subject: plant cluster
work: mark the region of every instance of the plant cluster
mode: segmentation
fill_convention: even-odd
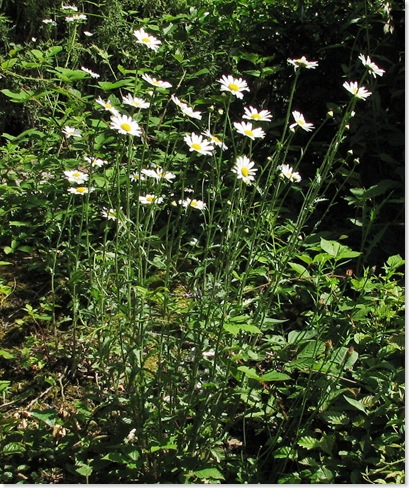
[[[24,336],[24,347],[15,346],[18,337],[9,332],[0,353],[2,369],[16,372],[0,383],[3,396],[0,445],[4,459],[1,482],[181,483],[403,483],[403,321],[404,299],[400,268],[405,263],[398,254],[390,256],[380,271],[367,266],[363,244],[358,251],[343,242],[346,237],[321,225],[348,181],[355,178],[360,161],[351,144],[359,111],[376,93],[376,83],[386,72],[366,52],[357,56],[357,77],[339,81],[342,100],[329,100],[331,109],[320,118],[299,107],[298,94],[304,79],[320,69],[320,62],[294,56],[275,69],[290,69],[291,81],[279,114],[256,98],[248,74],[235,67],[216,74],[187,60],[169,35],[183,17],[165,15],[169,25],[164,30],[143,19],[129,32],[134,56],[124,65],[112,66],[108,52],[98,50],[106,69],[80,63],[80,36],[92,37],[87,14],[73,5],[63,5],[58,15],[66,26],[65,46],[47,41],[41,49],[32,43],[13,47],[1,64],[2,76],[11,84],[0,92],[12,102],[23,105],[31,126],[17,134],[4,133],[0,167],[1,235],[6,267],[17,254],[33,255],[36,267],[48,272],[49,291],[42,300],[25,304],[15,325]],[[353,193],[348,203],[364,210],[362,220],[368,234],[366,201],[395,188],[391,182]],[[0,288],[4,302],[14,295],[6,278]],[[313,151],[317,136],[331,134],[320,152]],[[196,97],[203,75],[211,82]],[[41,23],[54,28],[54,18],[43,18]]]

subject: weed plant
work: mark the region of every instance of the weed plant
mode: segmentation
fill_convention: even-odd
[[[287,60],[292,72],[283,119],[277,120],[268,108],[248,105],[249,81],[239,73],[220,73],[202,100],[195,97],[194,84],[207,70],[187,71],[185,61],[155,26],[142,24],[133,30],[134,67],[110,66],[111,78],[101,79],[97,67],[78,66],[78,36],[86,34],[87,15],[65,5],[62,16],[69,36],[65,46],[14,48],[1,68],[13,87],[1,91],[14,102],[27,104],[36,113],[35,126],[18,135],[2,134],[7,142],[2,148],[2,220],[8,224],[6,253],[35,251],[46,264],[51,280],[50,301],[39,310],[26,308],[26,318],[54,328],[53,354],[64,358],[64,371],[46,379],[61,400],[60,410],[33,402],[21,418],[4,419],[3,453],[7,456],[0,480],[36,482],[44,478],[32,463],[57,470],[57,479],[76,482],[289,483],[375,482],[380,479],[402,482],[402,409],[401,365],[403,292],[399,285],[401,257],[392,256],[379,276],[358,264],[360,253],[321,231],[320,222],[337,195],[327,191],[340,176],[346,183],[360,162],[348,145],[351,119],[371,94],[364,85],[384,73],[368,56],[360,55],[360,79],[343,81],[345,100],[333,102],[325,120],[312,120],[293,103],[299,80],[320,65],[303,57]],[[333,134],[311,178],[303,178],[304,160],[315,136],[324,127],[329,127]],[[85,388],[68,412],[64,392],[70,383]],[[386,417],[388,430],[370,429],[371,422]],[[21,355],[4,351],[5,360],[17,360]],[[169,59],[175,59],[176,69],[166,72]],[[276,141],[263,146],[266,134]]]

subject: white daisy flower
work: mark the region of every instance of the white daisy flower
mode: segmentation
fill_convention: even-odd
[[[145,178],[139,171],[135,171],[131,173],[130,173],[129,177],[132,182],[141,181],[145,180]]]
[[[259,111],[253,107],[251,105],[249,108],[245,107],[244,109],[245,111],[245,115],[243,115],[243,119],[253,120],[260,121],[271,121],[272,116],[270,112],[267,110],[263,110]]]
[[[126,94],[128,95],[122,97],[122,102],[125,104],[141,109],[149,108],[150,104],[150,103],[140,98],[134,97],[130,94]]]
[[[208,138],[209,138],[211,142],[217,146],[221,147],[224,150],[228,149],[227,148],[227,146],[221,139],[214,135],[208,130],[202,133],[202,134]]]
[[[127,134],[140,137],[142,133],[139,124],[130,117],[126,115],[118,115],[120,114],[111,116],[110,128],[116,130],[121,134]]]
[[[249,89],[246,81],[240,78],[234,78],[230,75],[223,75],[221,79],[217,81],[222,84],[221,91],[227,91],[231,93],[237,97],[237,98],[242,99],[243,97],[243,91],[249,91]]]
[[[237,178],[242,180],[245,184],[249,184],[255,179],[255,175],[257,170],[254,166],[254,162],[250,161],[249,157],[243,156],[239,156],[236,160],[234,168],[232,170],[237,176]]]
[[[344,88],[352,94],[356,98],[364,100],[371,95],[371,91],[370,93],[365,87],[359,87],[357,82],[345,82],[343,85]]]
[[[200,200],[187,198],[188,199],[183,200],[179,200],[179,204],[186,208],[189,207],[191,207],[200,210],[204,210],[206,207],[206,203]]]
[[[113,220],[113,221],[117,220],[117,210],[115,209],[109,208],[105,208],[101,211],[101,215],[109,220]]]
[[[299,182],[301,181],[301,177],[299,173],[298,172],[294,172],[292,167],[287,164],[283,164],[277,168],[280,170],[280,177],[289,179],[290,181],[295,182]]]
[[[304,55],[300,58],[296,59],[287,59],[288,63],[293,65],[295,70],[298,68],[314,69],[318,66],[318,62],[314,61],[307,61]]]
[[[158,50],[161,43],[158,39],[153,36],[149,34],[142,28],[138,30],[135,30],[133,33],[136,38],[138,43],[143,44],[149,48],[155,51],[157,51]]]
[[[157,196],[150,194],[148,194],[144,196],[139,196],[139,202],[143,204],[155,204],[153,203],[159,204],[163,202],[163,197],[155,197]]]
[[[94,35],[94,34],[88,31],[85,31],[83,32],[85,36],[90,37]]]
[[[142,78],[150,84],[156,87],[166,89],[172,87],[172,86],[169,82],[160,80],[158,80],[145,73],[142,76]]]
[[[294,127],[299,126],[303,129],[308,132],[314,129],[314,125],[311,123],[307,123],[304,118],[304,117],[301,113],[297,111],[293,111],[292,114],[295,121],[296,122],[290,125],[290,129],[294,129]]]
[[[155,168],[157,169],[142,169],[141,173],[149,177],[151,177],[159,181],[162,179],[164,179],[169,182],[172,182],[173,179],[176,178],[176,175],[172,173],[167,171],[163,171],[163,169],[159,167]]]
[[[56,26],[57,25],[56,21],[55,21],[51,19],[44,19],[43,18],[42,23],[47,24],[48,24]]]
[[[192,107],[189,106],[185,103],[179,100],[176,96],[172,95],[171,98],[174,103],[180,108],[183,114],[196,119],[201,120],[202,116],[200,112],[198,111],[194,111]]]
[[[82,184],[86,182],[89,178],[87,174],[82,172],[78,170],[68,171],[68,170],[63,172],[68,181],[73,183]]]
[[[67,139],[71,137],[80,137],[82,136],[80,131],[77,129],[69,126],[65,126],[62,131],[64,135],[65,135]]]
[[[234,125],[238,133],[239,133],[253,140],[256,138],[264,138],[265,136],[265,132],[260,128],[253,128],[251,123],[242,122],[238,123],[239,122],[234,122]]]
[[[74,14],[74,15],[66,17],[65,18],[66,21],[69,22],[81,21],[85,21],[87,20],[87,16],[83,14]]]
[[[78,11],[78,8],[76,6],[68,5],[62,5],[61,9],[66,10]]]
[[[367,59],[363,54],[359,54],[359,58],[364,66],[368,69],[370,74],[375,78],[377,77],[375,76],[383,76],[384,72],[386,71],[380,68],[373,62],[371,60],[368,55]]]
[[[90,164],[92,166],[98,167],[102,167],[103,165],[107,164],[107,161],[99,158],[93,157],[84,156],[84,160]]]
[[[203,137],[194,133],[189,134],[185,135],[184,140],[190,148],[189,151],[195,151],[201,154],[206,155],[211,155],[215,147],[208,141],[203,139]]]
[[[95,78],[99,78],[100,76],[100,75],[87,68],[83,67],[81,67],[81,70],[91,75],[91,77]]]
[[[68,189],[68,192],[72,194],[80,194],[80,195],[89,193],[89,192],[93,191],[93,188],[83,187],[85,186],[80,186],[78,187],[72,187]]]
[[[94,101],[97,103],[102,106],[105,110],[107,110],[116,115],[119,114],[118,110],[113,106],[109,100],[106,101],[104,100],[100,97],[99,97]]]

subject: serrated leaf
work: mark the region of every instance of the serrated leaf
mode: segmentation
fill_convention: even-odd
[[[261,330],[256,326],[252,324],[229,323],[228,323],[224,323],[223,328],[228,332],[235,336],[238,335],[239,332],[243,331],[253,333],[261,333]]]
[[[297,440],[297,444],[301,447],[303,447],[309,450],[312,449],[319,447],[319,441],[311,436],[303,436],[298,442]]]
[[[356,251],[352,251],[349,247],[341,244],[335,241],[331,241],[321,238],[320,243],[320,247],[328,254],[337,260],[342,259],[358,257],[361,253]]]

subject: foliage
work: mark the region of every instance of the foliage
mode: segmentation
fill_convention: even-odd
[[[401,269],[405,262],[395,250],[385,258],[383,266],[372,266],[373,254],[386,233],[381,216],[402,204],[400,171],[366,180],[361,161],[370,151],[363,141],[377,132],[370,116],[383,113],[381,74],[361,58],[369,53],[388,72],[394,68],[390,49],[369,50],[372,27],[381,18],[384,26],[392,20],[383,3],[350,2],[328,9],[318,25],[313,2],[209,2],[189,7],[183,2],[114,2],[83,2],[74,7],[26,1],[26,10],[40,8],[41,39],[10,43],[1,59],[1,92],[17,122],[2,134],[0,172],[0,244],[4,252],[0,280],[3,327],[0,359],[2,396],[0,448],[3,455],[0,482],[15,483],[403,483],[404,294]],[[394,168],[401,145],[401,126],[387,113],[398,151],[384,145],[380,159]],[[324,34],[341,17],[343,22],[329,37]],[[309,43],[299,47],[309,29]],[[359,79],[359,92],[349,84]],[[343,210],[333,226],[335,210]]]

